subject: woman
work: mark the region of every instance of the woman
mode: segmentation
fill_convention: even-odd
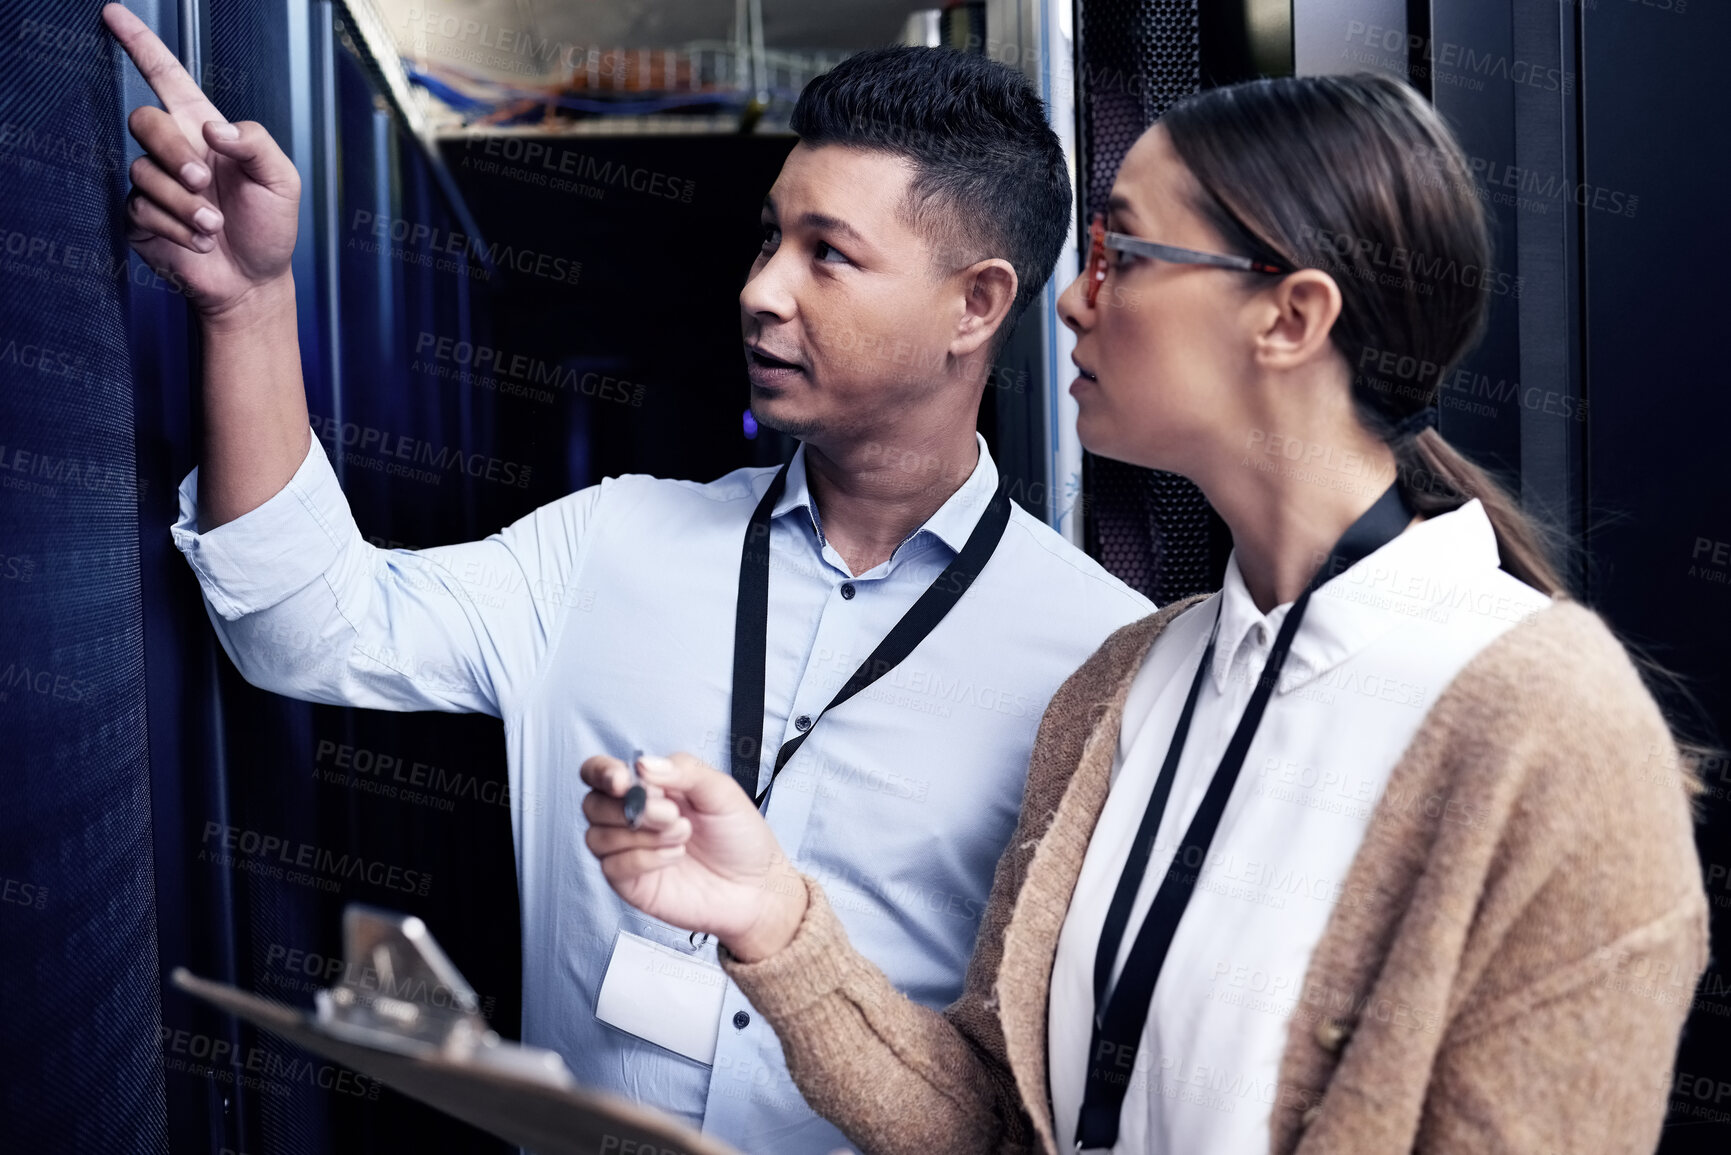
[[[1492,290],[1488,231],[1458,146],[1432,109],[1400,82],[1363,75],[1261,81],[1202,93],[1174,108],[1126,156],[1085,270],[1059,304],[1077,339],[1079,437],[1093,452],[1193,478],[1231,529],[1234,547],[1221,593],[1166,609],[1115,634],[1051,700],[1036,742],[1020,824],[998,869],[963,996],[942,1014],[909,1002],[850,946],[820,887],[787,864],[763,820],[728,778],[683,755],[640,763],[654,796],[641,829],[626,826],[618,800],[628,778],[616,759],[587,762],[589,843],[619,894],[656,917],[719,936],[728,973],[777,1030],[805,1098],[870,1152],[1108,1149],[1125,1152],[1651,1151],[1690,989],[1706,963],[1706,913],[1684,776],[1663,718],[1622,649],[1595,614],[1568,600],[1532,524],[1432,428],[1439,384],[1479,337]]]

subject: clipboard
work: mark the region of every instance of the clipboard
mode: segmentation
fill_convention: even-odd
[[[734,1150],[649,1107],[579,1085],[556,1052],[502,1041],[479,1013],[476,995],[418,918],[352,903],[344,912],[345,969],[341,983],[315,994],[315,1011],[307,1012],[175,969],[170,979],[177,988],[316,1054],[365,1074],[404,1094],[540,1155],[739,1155]]]

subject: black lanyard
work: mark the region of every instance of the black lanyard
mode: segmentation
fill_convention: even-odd
[[[781,744],[768,786],[757,793],[764,712],[771,511],[785,488],[787,464],[777,473],[749,520],[742,552],[736,610],[730,751],[732,776],[762,810],[777,775],[814,729],[822,715],[862,690],[900,663],[940,622],[982,571],[1002,536],[1010,517],[1010,501],[1002,487],[996,492],[959,553],[876,647],[805,731]]]
[[[1350,527],[1286,615],[1244,713],[1138,932],[1116,987],[1106,997],[1111,970],[1119,952],[1136,895],[1140,889],[1186,739],[1201,686],[1211,667],[1219,624],[1218,615],[1107,914],[1096,953],[1093,978],[1095,1014],[1089,1052],[1088,1079],[1077,1125],[1078,1148],[1111,1148],[1117,1141],[1121,1109],[1159,974],[1178,925],[1199,878],[1211,842],[1313,592],[1331,578],[1396,538],[1414,516],[1396,485],[1392,486]]]

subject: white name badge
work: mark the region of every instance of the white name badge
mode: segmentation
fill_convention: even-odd
[[[703,1064],[713,1064],[728,979],[720,966],[697,952],[677,949],[623,929],[619,930],[598,999],[595,1015],[600,1021]],[[665,928],[643,925],[640,929],[683,934]]]

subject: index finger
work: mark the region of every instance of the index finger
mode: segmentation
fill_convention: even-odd
[[[167,111],[176,117],[194,142],[202,146],[201,124],[210,119],[228,123],[160,38],[136,15],[119,3],[108,3],[102,10],[103,21],[122,46]]]

